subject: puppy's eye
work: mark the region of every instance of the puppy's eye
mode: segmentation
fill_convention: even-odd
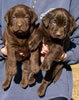
[[[56,22],[54,21],[51,23],[54,25],[56,25]]]
[[[56,25],[56,22],[51,23],[54,25]]]
[[[66,22],[63,23],[64,29],[67,25]]]
[[[64,28],[66,28],[66,26],[68,25],[64,24]]]
[[[51,24],[56,25],[56,21],[54,20],[50,22]]]
[[[28,17],[30,16],[25,16],[24,18],[25,20],[30,18]]]
[[[15,16],[11,17],[15,20],[16,20],[16,17]]]

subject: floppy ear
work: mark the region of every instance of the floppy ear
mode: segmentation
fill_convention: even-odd
[[[42,20],[42,22],[45,28],[47,28],[49,26],[50,16],[52,15],[48,14],[44,16]]]
[[[38,17],[34,10],[31,8],[30,10],[31,20],[31,24],[33,24],[36,20],[37,22]]]
[[[9,9],[6,13],[4,17],[5,21],[7,22],[8,25],[9,23],[10,18],[9,20],[10,16],[11,9]]]
[[[71,14],[70,19],[70,33],[72,33],[76,27],[77,27],[76,22],[73,16]]]

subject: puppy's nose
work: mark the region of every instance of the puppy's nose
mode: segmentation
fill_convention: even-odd
[[[21,27],[23,25],[20,23],[18,23],[18,26]]]
[[[62,33],[58,32],[57,31],[56,36],[61,36],[61,34]]]

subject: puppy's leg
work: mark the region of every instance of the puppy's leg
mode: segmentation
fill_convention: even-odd
[[[46,71],[50,70],[51,67],[55,60],[57,62],[63,61],[62,60],[63,49],[61,45],[57,45],[53,46],[53,43],[50,47],[50,51],[49,52],[45,57],[43,62],[41,66],[41,69]]]
[[[52,73],[53,69],[51,68],[50,70],[46,72],[45,76],[41,83],[40,87],[38,88],[37,92],[39,96],[44,96],[46,92],[47,87],[48,87],[52,80]]]
[[[6,68],[6,78],[2,86],[2,88],[8,88],[11,82],[13,76],[17,73],[16,60],[16,59],[13,52],[11,54],[11,50],[10,53],[9,52],[8,57],[6,61],[6,66],[5,64]]]
[[[7,88],[9,87],[12,79],[13,75],[10,74],[8,69],[7,62],[5,68],[6,73],[6,77],[4,83],[2,84],[2,88],[6,89]]]
[[[11,75],[7,73],[6,76],[6,78],[3,84],[2,83],[2,88],[5,89],[7,89],[9,87],[13,76],[11,76]]]
[[[29,47],[31,51],[33,51],[37,49],[41,42],[42,38],[40,32],[39,34],[39,30],[35,30],[32,34],[29,40]]]
[[[15,75],[17,72],[16,60],[15,53],[15,48],[8,43],[7,45],[8,57],[6,61],[6,66],[8,66],[7,69],[8,67],[8,71],[10,75]]]
[[[9,74],[13,76],[14,75],[16,75],[17,71],[16,61],[14,60],[15,61],[9,60],[7,60],[8,64],[8,66],[7,64],[8,68],[9,72],[8,70]]]
[[[35,74],[31,72],[30,74],[29,81],[29,85],[30,85],[34,84],[36,80],[35,80],[34,76]]]
[[[3,84],[2,83],[2,88],[5,89],[7,89],[9,87],[13,76],[8,73],[6,74],[6,78]]]
[[[37,91],[38,95],[40,96],[44,96],[47,88],[50,83],[50,82],[43,79],[40,86]]]
[[[23,62],[23,66],[22,77],[22,81],[21,79],[20,85],[22,88],[26,88],[28,85],[28,80],[30,71],[29,70],[30,67],[29,60],[27,60]]]
[[[16,61],[15,52],[14,54],[15,50],[15,49],[11,47],[8,46],[10,45],[7,45],[8,57],[6,61],[6,66],[5,64],[6,68],[5,67],[6,71],[6,78],[2,86],[2,88],[8,88],[11,82],[13,76],[17,73]]]
[[[47,71],[50,70],[51,66],[53,62],[54,61],[53,56],[51,52],[50,52],[46,55],[45,56],[44,60],[41,65],[41,67],[40,65],[41,70]]]
[[[54,67],[52,71],[52,79],[55,84],[60,77],[62,72],[63,64],[58,62],[55,62],[55,65],[54,63],[52,67]]]
[[[31,67],[31,71],[34,73],[38,73],[40,69],[39,64],[39,49],[35,50],[37,51],[31,52],[30,63]]]
[[[37,50],[31,53],[30,61],[31,67],[31,74],[29,79],[29,83],[30,85],[34,83],[35,83],[34,73],[35,74],[36,74],[40,71],[39,60],[39,50],[37,48]]]

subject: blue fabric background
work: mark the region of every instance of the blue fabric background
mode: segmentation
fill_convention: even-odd
[[[0,61],[0,100],[50,100],[52,98],[60,96],[61,97],[65,97],[69,99],[67,100],[70,100],[72,93],[72,72],[69,66],[65,66],[63,69],[63,72],[60,78],[56,83],[57,84],[52,83],[47,89],[46,94],[43,98],[40,98],[37,94],[37,88],[39,87],[40,83],[41,82],[36,82],[36,85],[35,85],[31,87],[27,87],[26,89],[22,89],[19,84],[14,80],[17,79],[18,81],[17,77],[14,77],[12,81],[11,85],[9,89],[5,91],[1,88],[1,86],[5,78],[5,61]],[[75,43],[76,46],[73,48],[68,52],[66,53],[68,53],[68,57],[65,61],[69,64],[71,64],[78,63],[79,61],[79,51],[78,53],[79,47],[79,0],[37,0],[37,1],[36,5],[35,10],[39,17],[38,21],[37,22],[37,23],[40,22],[40,15],[45,12],[51,8],[66,8],[74,17],[77,23],[78,27],[76,31],[74,33],[70,38],[73,43]],[[2,35],[4,31],[5,27],[5,25],[4,16],[7,10],[13,6],[17,4],[24,4],[30,6],[28,7],[32,7],[33,3],[33,0],[0,0],[0,26],[1,24],[0,31],[0,50],[3,46],[2,39]],[[0,60],[2,56],[3,58],[4,56],[0,53]],[[40,79],[39,75],[38,78],[39,79]],[[75,55],[76,53],[76,57]],[[19,75],[18,77],[20,77]]]

